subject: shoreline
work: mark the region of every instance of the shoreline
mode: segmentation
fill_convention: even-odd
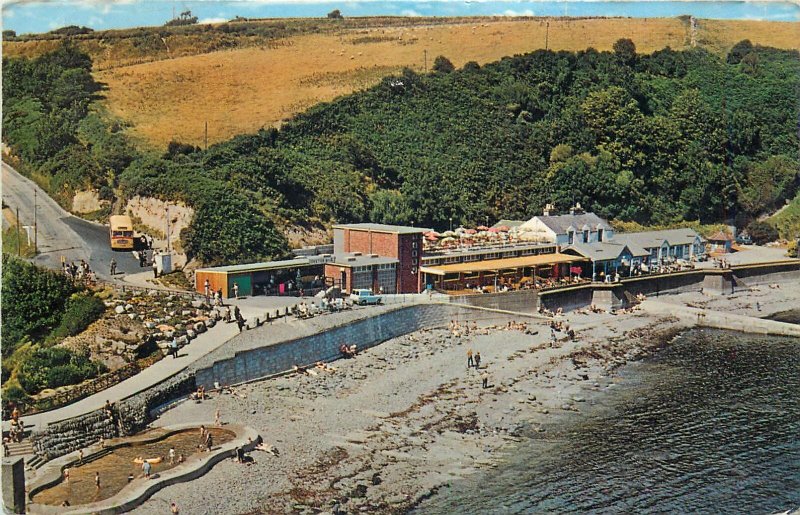
[[[590,410],[595,398],[614,388],[618,367],[653,354],[691,326],[671,317],[656,317],[635,311],[623,315],[567,313],[563,318],[577,333],[573,342],[560,333],[556,347],[549,347],[550,331],[546,324],[527,324],[536,334],[485,326],[469,336],[456,337],[446,328],[421,331],[385,342],[352,359],[333,362],[334,372],[319,371],[316,375],[290,375],[237,387],[234,394],[219,395],[201,404],[185,402],[162,415],[155,425],[167,425],[182,421],[211,418],[218,408],[224,421],[250,424],[281,454],[253,453],[256,464],[248,467],[227,460],[194,482],[168,487],[137,508],[134,513],[159,513],[163,502],[174,502],[187,511],[208,510],[227,513],[329,510],[335,501],[348,512],[403,513],[436,493],[443,486],[483,469],[498,466],[523,438],[534,438],[549,426]],[[758,297],[761,316],[768,317],[800,301],[800,293],[793,294],[789,288],[771,289],[764,287],[728,298],[681,294],[660,298],[687,304],[702,301],[747,315]],[[466,368],[466,350],[470,348],[484,356],[480,373]],[[490,388],[481,388],[479,375],[488,370]]]

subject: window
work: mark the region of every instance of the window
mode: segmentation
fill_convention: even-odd
[[[583,239],[584,243],[588,243],[589,241],[589,230],[584,230],[583,233]]]
[[[598,242],[602,242],[603,240],[603,230],[602,228],[598,228]]]
[[[416,258],[418,255],[418,254],[417,250],[413,250],[412,253],[412,258]]]
[[[574,242],[574,232],[572,231],[570,231],[566,234],[568,234],[568,244],[573,244]]]
[[[416,240],[412,242],[412,247],[413,249],[417,249],[418,247],[418,243]]]

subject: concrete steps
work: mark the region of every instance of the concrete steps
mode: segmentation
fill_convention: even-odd
[[[7,456],[34,455],[34,451],[30,440],[24,440],[19,443],[12,442],[7,444],[9,451]]]

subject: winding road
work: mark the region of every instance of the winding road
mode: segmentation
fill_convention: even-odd
[[[100,224],[82,220],[72,215],[60,206],[32,181],[24,177],[3,161],[2,166],[2,201],[13,210],[19,209],[19,217],[23,225],[33,225],[34,217],[34,199],[36,206],[36,220],[38,228],[38,247],[39,253],[32,261],[37,264],[54,269],[60,269],[62,255],[68,261],[86,260],[99,277],[106,280],[111,279],[109,267],[112,258],[116,260],[118,275],[142,272],[138,262],[130,252],[120,252],[112,251],[109,244],[108,227]]]

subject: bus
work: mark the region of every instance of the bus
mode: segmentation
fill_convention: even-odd
[[[133,250],[134,246],[134,241],[133,224],[131,218],[126,215],[113,215],[109,217],[110,225],[110,245],[113,250]]]

